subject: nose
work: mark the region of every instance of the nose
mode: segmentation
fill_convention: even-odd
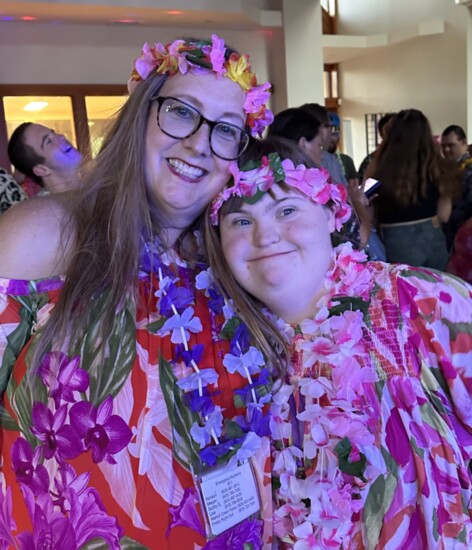
[[[64,134],[60,134],[56,133],[55,136],[56,145],[57,144],[60,146],[66,142],[67,142],[67,140]]]
[[[259,221],[254,223],[254,227],[253,238],[255,246],[262,247],[267,247],[278,242],[280,240],[280,236],[277,224],[272,223],[268,221]]]
[[[210,139],[210,129],[207,123],[203,122],[199,129],[195,133],[188,137],[182,140],[183,145],[191,149],[196,152],[200,156],[205,156],[211,154]]]

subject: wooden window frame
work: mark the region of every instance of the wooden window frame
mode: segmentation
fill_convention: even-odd
[[[90,137],[86,104],[85,100],[86,96],[122,96],[127,94],[126,85],[104,85],[44,84],[0,84],[0,166],[9,169],[10,165],[7,149],[8,143],[8,136],[3,97],[14,96],[63,96],[71,98],[73,121],[77,142],[78,149],[85,155],[90,152]]]

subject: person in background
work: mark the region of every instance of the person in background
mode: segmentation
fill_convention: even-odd
[[[344,175],[341,163],[339,161],[334,154],[330,153],[329,150],[333,128],[329,116],[328,110],[323,106],[317,103],[306,103],[301,106],[300,109],[318,120],[320,127],[320,134],[322,150],[322,167],[326,169],[330,174],[334,182],[341,183],[346,186],[348,185],[348,181]]]
[[[82,160],[82,154],[61,134],[57,134],[54,130],[37,123],[26,122],[19,125],[11,135],[8,145],[8,152],[10,161],[15,168],[49,193],[58,193],[71,190],[77,185],[79,167]]]
[[[328,110],[322,105],[315,103],[305,103],[300,109],[316,118],[320,124],[321,144],[323,150],[321,166],[327,170],[335,183],[341,183],[346,186],[353,209],[353,214],[350,221],[343,227],[343,235],[358,247],[366,249],[371,259],[380,260],[385,260],[385,252],[384,247],[372,224],[372,212],[369,206],[369,201],[366,197],[358,179],[346,180],[341,163],[334,155],[328,152],[331,140],[333,128],[329,116]]]
[[[271,136],[279,136],[293,141],[319,166],[323,167],[330,175],[332,180],[345,186],[348,191],[355,210],[350,223],[346,225],[346,230],[341,237],[352,241],[356,247],[365,247],[369,240],[371,229],[370,216],[366,207],[366,198],[363,192],[359,189],[357,179],[347,184],[343,175],[341,179],[336,179],[338,170],[333,171],[329,169],[330,162],[326,163],[326,159],[334,159],[335,165],[341,166],[336,158],[325,150],[323,145],[326,141],[327,131],[326,126],[321,123],[319,118],[313,117],[307,109],[297,108],[290,108],[277,114],[267,133]]]
[[[453,199],[457,193],[459,185],[459,174],[454,164],[442,158],[434,142],[429,123],[424,114],[416,109],[407,109],[399,112],[390,123],[387,137],[382,143],[367,171],[367,177],[373,177],[381,182],[376,201],[377,218],[389,262],[406,263],[416,266],[422,266],[444,270],[447,264],[448,254],[445,237],[440,225],[449,219]]]
[[[381,139],[381,143],[384,141],[388,132],[389,126],[393,119],[395,113],[390,112],[383,115],[378,121],[377,126],[377,130],[379,134]],[[361,163],[359,167],[358,173],[359,181],[362,183],[365,179],[366,171],[370,163],[371,163],[378,148],[376,150],[368,154]]]
[[[270,138],[254,144],[240,160],[240,171],[233,170],[234,179],[206,211],[205,241],[213,273],[251,331],[257,348],[284,349],[282,374],[273,385],[270,423],[272,466],[272,489],[275,539],[272,548],[333,549],[387,548],[392,550],[472,547],[472,418],[471,411],[472,287],[445,274],[404,265],[391,265],[381,262],[366,262],[365,254],[346,243],[333,250],[330,237],[349,217],[345,188],[330,181],[296,146]],[[268,330],[260,330],[268,320],[279,332],[276,341]]]
[[[25,193],[12,175],[4,168],[0,167],[0,214],[4,213],[12,206],[26,199],[27,197]]]
[[[459,126],[455,125],[451,125],[444,130],[441,136],[441,148],[445,158],[457,163],[460,169],[462,176],[462,187],[460,197],[453,205],[451,215],[448,221],[443,225],[443,229],[446,235],[448,250],[452,249],[453,243],[456,235],[459,229],[468,219],[472,217],[472,158],[469,154],[466,135],[463,129]]]
[[[129,85],[132,92],[109,129],[99,153],[81,171],[80,189],[23,202],[0,218],[0,391],[3,409],[0,418],[1,465],[0,510],[0,546],[69,549],[99,547],[112,549],[135,548],[157,550],[268,547],[272,533],[270,486],[266,485],[269,449],[267,408],[262,396],[253,408],[244,399],[271,374],[258,368],[262,353],[249,345],[248,333],[221,296],[207,271],[198,230],[201,213],[228,181],[233,163],[274,118],[267,107],[270,83],[258,84],[248,57],[226,46],[223,39],[213,34],[210,40],[177,40],[168,44],[145,44],[136,62]],[[72,152],[60,137],[45,131],[40,141],[62,156]]]
[[[324,128],[319,119],[299,108],[290,108],[277,113],[268,129],[268,135],[273,136],[280,136],[296,143],[312,160],[318,167],[322,167],[333,176],[323,164],[323,160],[325,157],[325,152],[323,148],[323,136]]]
[[[338,150],[341,134],[341,126],[339,117],[336,113],[329,111],[329,117],[332,129],[330,143],[328,148],[328,152],[335,155],[340,163],[343,170],[343,173],[347,181],[354,179],[358,179],[358,175],[353,160],[349,155],[342,153]]]

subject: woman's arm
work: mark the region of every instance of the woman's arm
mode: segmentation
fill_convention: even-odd
[[[367,245],[371,232],[372,218],[371,212],[369,210],[369,200],[364,193],[363,186],[359,187],[357,179],[353,179],[348,182],[347,190],[351,204],[358,218],[360,226],[359,228],[360,242],[359,244],[362,249]]]
[[[445,223],[449,220],[452,210],[452,200],[448,197],[443,196],[439,198],[438,202],[437,215],[439,219],[440,223]]]
[[[66,256],[69,251],[71,242],[69,229],[67,223],[67,204],[64,198],[56,195],[31,199],[20,203],[0,217],[0,277],[29,280],[65,274],[66,264]],[[64,228],[67,234],[64,235]]]

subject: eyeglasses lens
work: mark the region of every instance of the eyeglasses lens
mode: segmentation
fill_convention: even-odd
[[[158,120],[158,124],[162,131],[173,138],[184,139],[195,133],[204,121],[210,126],[210,142],[211,148],[214,154],[219,157],[226,160],[235,160],[245,151],[250,139],[249,134],[243,129],[230,123],[209,121],[205,118],[194,108],[180,101],[173,98],[163,98],[160,104]]]

